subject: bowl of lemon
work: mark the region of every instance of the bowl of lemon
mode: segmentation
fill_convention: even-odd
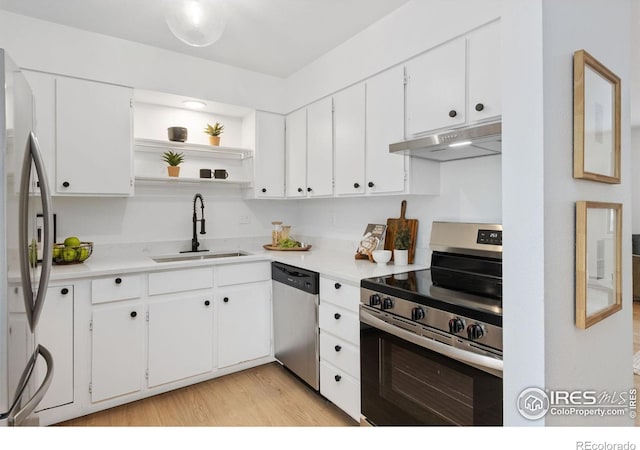
[[[93,242],[82,242],[78,237],[69,237],[65,239],[64,243],[55,243],[53,246],[53,260],[54,264],[75,264],[82,263],[91,256],[93,249]]]

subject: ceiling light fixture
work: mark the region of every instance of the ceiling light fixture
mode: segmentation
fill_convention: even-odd
[[[172,33],[179,39],[189,45],[197,47],[204,47],[212,44],[220,38],[224,30],[226,24],[226,20],[224,6],[219,0],[166,0],[165,9],[165,19],[168,26]]]
[[[206,103],[200,101],[190,100],[186,100],[182,102],[184,106],[193,109],[201,109],[205,107]]]

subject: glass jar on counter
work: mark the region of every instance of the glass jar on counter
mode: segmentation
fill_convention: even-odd
[[[291,227],[290,225],[282,225],[282,229],[281,238],[282,240],[286,240],[289,239],[290,235],[290,231]]]
[[[272,232],[272,245],[276,247],[279,243],[282,237],[282,222],[280,221],[273,221],[272,223],[273,227]]]

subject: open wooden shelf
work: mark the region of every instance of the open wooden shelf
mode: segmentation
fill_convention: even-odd
[[[159,177],[137,176],[135,178],[136,183],[140,182],[145,183],[167,183],[186,184],[190,183],[195,184],[203,184],[226,185],[245,187],[249,186],[252,183],[248,180],[233,180],[225,179],[203,178],[181,177]]]

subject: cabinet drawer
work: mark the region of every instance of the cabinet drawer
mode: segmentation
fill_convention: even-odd
[[[320,298],[324,301],[330,302],[336,305],[357,313],[358,312],[360,297],[360,288],[358,287],[321,276],[320,279]]]
[[[217,286],[224,286],[238,284],[244,284],[254,282],[271,280],[271,267],[270,262],[255,262],[251,263],[224,265],[215,267],[215,282]]]
[[[359,345],[359,318],[357,314],[347,310],[328,303],[323,303],[321,299],[320,308],[320,317],[319,324],[320,328],[338,337],[346,340],[355,345]]]
[[[154,295],[211,288],[213,285],[213,272],[211,267],[202,268],[157,272],[149,274],[149,294]]]
[[[359,350],[356,346],[342,339],[336,337],[322,330],[320,332],[320,357],[333,365],[351,375],[355,378],[359,380],[360,365]]]
[[[360,419],[360,385],[359,381],[334,366],[323,361],[320,362],[320,390],[321,394],[357,421]]]
[[[144,293],[144,281],[145,275],[140,274],[134,275],[115,275],[110,277],[95,279],[91,281],[92,304],[96,304],[108,302],[142,297]]]

